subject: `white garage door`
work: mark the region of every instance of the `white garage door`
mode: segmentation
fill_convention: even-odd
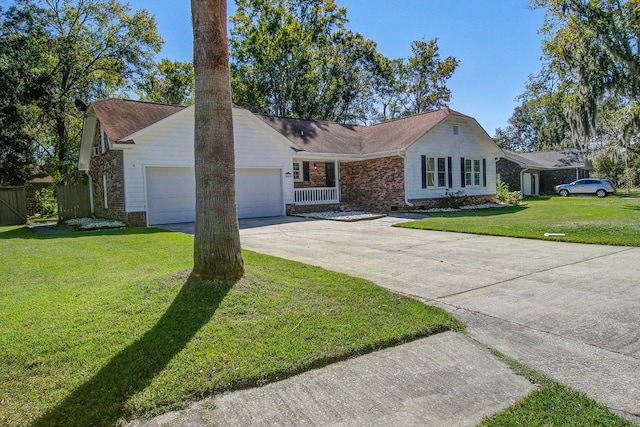
[[[149,225],[186,222],[193,222],[195,218],[195,176],[193,168],[146,168],[147,203],[147,219]]]
[[[283,215],[282,187],[281,180],[281,173],[280,169],[237,169],[236,178],[236,199],[238,214],[238,218],[250,218],[276,216]]]
[[[191,222],[195,220],[195,176],[193,168],[146,168],[147,201],[147,216],[149,225],[186,222]],[[283,214],[281,174],[280,169],[238,169],[236,176],[236,199],[239,218],[278,216]]]

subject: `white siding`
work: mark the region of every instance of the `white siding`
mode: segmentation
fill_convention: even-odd
[[[421,155],[432,157],[452,157],[452,176],[453,180],[452,191],[464,190],[466,195],[473,196],[495,194],[496,173],[495,168],[495,158],[500,155],[500,150],[481,128],[473,122],[451,118],[440,124],[407,150],[406,169],[406,190],[408,199],[422,199],[444,197],[447,187],[430,187],[426,189],[422,189],[422,170]],[[460,158],[471,159],[486,159],[486,176],[487,186],[461,186]],[[453,126],[458,126],[458,135],[454,134]]]
[[[127,212],[146,211],[145,175],[144,171],[145,167],[194,167],[194,109],[190,108],[150,128],[136,136],[134,145],[124,151],[125,199]],[[234,128],[236,168],[253,168],[278,169],[282,170],[283,199],[286,204],[293,200],[293,179],[285,177],[286,172],[292,172],[291,150],[281,137],[245,110],[234,110]]]

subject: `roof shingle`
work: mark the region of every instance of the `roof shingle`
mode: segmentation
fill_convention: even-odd
[[[504,150],[507,158],[530,167],[545,169],[552,169],[575,168],[585,167],[585,162],[583,153],[577,149],[565,149],[556,151],[542,151],[536,152],[518,153],[508,150]]]
[[[257,115],[262,120],[278,132],[305,151],[312,153],[352,154],[370,154],[405,149],[414,143],[448,117],[453,116],[464,118],[471,118],[446,107],[440,110],[397,119],[369,126],[349,125],[330,122],[303,120]]]
[[[187,107],[180,106],[119,99],[112,98],[93,102],[91,105],[106,134],[110,140],[115,142],[151,125],[182,110]]]

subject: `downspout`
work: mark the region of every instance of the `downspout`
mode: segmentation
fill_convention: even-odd
[[[92,175],[87,170],[86,174],[88,178],[89,189],[90,203],[90,211],[92,218],[94,215],[94,203],[93,190]]]
[[[408,199],[407,190],[407,158],[405,154],[403,154],[399,149],[398,151],[398,156],[402,158],[404,163],[403,167],[404,171],[404,201],[406,205],[410,207],[414,207],[414,204],[410,203]]]

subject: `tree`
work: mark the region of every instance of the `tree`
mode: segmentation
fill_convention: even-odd
[[[194,40],[195,104],[195,139],[196,215],[194,245],[194,261],[193,276],[207,280],[233,280],[242,277],[244,270],[240,243],[235,196],[235,164],[227,27],[227,0],[192,0],[191,5]]]
[[[303,2],[292,0],[237,0],[237,12],[231,19],[231,68],[234,103],[259,113],[304,119],[328,120],[342,122],[367,121],[373,113],[371,108],[373,92],[370,82],[380,74],[389,71],[388,59],[378,53],[374,42],[346,28],[346,9],[337,7],[334,0],[311,0]]]
[[[520,151],[532,151],[568,148],[573,146],[569,124],[565,116],[565,91],[559,85],[559,81],[547,68],[543,68],[542,72],[535,76],[530,76],[524,92],[516,98],[521,104],[516,107],[512,116],[509,120],[509,126],[505,129],[498,129],[496,134],[499,144],[505,148]]]
[[[575,144],[587,150],[597,133],[596,126],[599,112],[605,99],[610,96],[623,96],[633,103],[640,102],[640,3],[636,0],[602,0],[598,1],[576,0],[532,0],[532,6],[547,9],[543,33],[547,35],[544,44],[544,52],[549,61],[549,66],[571,90],[566,97],[565,108]],[[638,123],[640,120],[633,118],[629,123]]]
[[[119,91],[133,88],[133,82],[153,65],[153,57],[160,49],[163,41],[157,33],[155,20],[145,9],[132,13],[129,6],[116,0],[22,0],[3,12],[0,41],[12,44],[13,49],[2,53],[8,67],[17,67],[25,77],[16,83],[29,89],[12,94],[19,107],[29,111],[29,115],[21,115],[22,122],[15,124],[25,132],[35,123],[37,151],[50,174],[62,182],[70,182],[77,179],[76,166],[82,118],[74,106],[74,98],[88,100],[114,95]],[[0,98],[4,98],[9,89],[3,83]],[[23,65],[24,58],[30,56],[29,65]],[[28,122],[28,118],[34,118],[33,123]]]
[[[194,95],[194,81],[193,66],[190,62],[173,61],[164,57],[155,67],[151,72],[146,75],[142,81],[138,83],[136,92],[138,93],[142,101],[179,105],[189,105],[193,103]]]
[[[446,85],[446,81],[453,75],[459,63],[457,59],[451,56],[441,61],[436,38],[428,41],[420,40],[411,42],[412,56],[407,59],[404,66],[406,75],[408,100],[409,101],[405,115],[423,113],[446,106],[451,99],[451,91]]]

